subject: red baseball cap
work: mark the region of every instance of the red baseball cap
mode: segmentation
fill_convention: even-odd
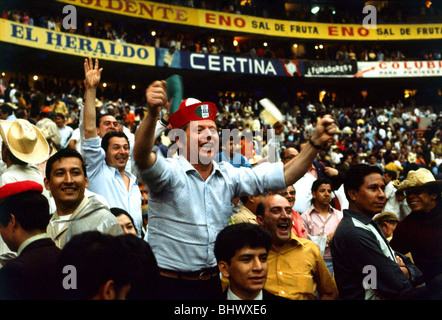
[[[4,199],[10,196],[20,193],[28,191],[36,191],[43,192],[43,186],[40,184],[34,181],[28,180],[24,180],[26,181],[21,181],[9,183],[4,185],[0,188],[0,200]]]
[[[217,109],[214,103],[208,102],[202,102],[193,98],[189,98],[182,101],[177,111],[174,112],[169,118],[169,123],[173,129],[180,128],[186,124],[192,121],[206,120],[210,120],[214,121],[217,113]]]

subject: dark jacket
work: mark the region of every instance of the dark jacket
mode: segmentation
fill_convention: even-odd
[[[53,294],[55,286],[55,266],[57,257],[61,251],[50,238],[45,238],[34,241],[24,248],[20,255],[6,263],[4,267],[0,269],[0,299],[7,300],[32,300],[37,299],[41,300],[54,298]]]

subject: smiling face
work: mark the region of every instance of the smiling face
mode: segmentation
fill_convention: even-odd
[[[290,240],[291,236],[292,218],[292,207],[287,199],[279,194],[276,195],[272,195],[263,200],[264,210],[264,216],[257,215],[257,221],[262,227],[270,232],[272,236],[272,244],[278,248]]]
[[[286,198],[289,202],[292,207],[294,206],[296,198],[296,192],[293,186],[291,185],[284,189],[278,191],[278,194]]]
[[[82,201],[84,197],[84,192],[88,185],[88,180],[82,168],[82,164],[81,160],[75,157],[67,157],[65,158],[61,158],[53,163],[49,178],[45,178],[45,186],[47,190],[50,190],[57,206],[58,211],[60,215],[72,213]]]
[[[416,187],[418,188],[413,188],[405,191],[406,195],[406,201],[410,208],[414,212],[428,212],[432,210],[436,205],[437,194],[433,194],[429,193],[427,189],[423,187]]]
[[[364,177],[363,183],[361,185],[358,190],[350,189],[348,193],[350,197],[350,209],[354,210],[363,214],[367,216],[372,217],[376,214],[382,211],[386,201],[385,188],[385,183],[381,174],[376,173],[372,173]]]
[[[188,161],[193,164],[203,164],[205,165],[210,164],[213,159],[218,152],[219,142],[219,136],[215,122],[211,120],[201,120],[199,121],[191,121],[185,130],[186,141],[178,140],[178,146],[186,152],[185,156]]]
[[[236,254],[231,259],[230,264],[224,261],[220,262],[219,265],[221,271],[224,276],[229,278],[230,286],[231,290],[239,297],[242,299],[253,299],[264,287],[266,279],[268,267],[267,258],[267,253],[266,248],[262,247],[254,248],[247,246],[236,251]]]
[[[120,214],[117,218],[118,221],[123,230],[124,234],[130,234],[137,235],[136,230],[131,220],[128,216],[124,214]]]
[[[106,151],[106,162],[110,167],[114,167],[120,172],[125,170],[126,165],[129,158],[129,144],[125,137],[113,137],[109,139],[109,143],[108,147]]]

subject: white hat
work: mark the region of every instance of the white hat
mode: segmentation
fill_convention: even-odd
[[[45,137],[39,129],[28,121],[23,119],[18,119],[14,121],[0,120],[0,133],[3,140],[13,155],[23,162],[37,164],[42,162],[49,156],[49,146]]]

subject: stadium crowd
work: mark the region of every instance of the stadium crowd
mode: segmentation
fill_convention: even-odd
[[[272,106],[271,97],[220,95],[217,101],[201,101],[194,97],[181,97],[183,83],[176,76],[146,84],[145,96],[136,101],[129,101],[99,88],[106,75],[98,60],[84,59],[84,80],[60,82],[47,76],[44,82],[2,77],[0,83],[0,299],[28,300],[125,300],[417,300],[442,298],[442,112],[438,103],[424,104],[412,99],[391,101],[371,105],[324,96],[320,99],[300,95]],[[234,54],[251,54],[251,47],[216,49],[194,37],[175,33],[155,37],[143,34],[134,35],[124,25],[90,19],[77,33],[118,41],[125,41],[181,50]],[[288,18],[305,21],[352,22],[354,18],[323,11],[313,19],[309,8],[303,7],[287,12],[276,5],[268,8],[265,1],[163,1],[172,4],[283,19]],[[323,55],[317,55],[312,59],[351,60],[353,56],[364,61],[407,59],[399,49],[367,48],[333,46]],[[60,31],[60,20],[12,9],[3,12],[3,18]],[[390,9],[389,21],[411,21]],[[424,59],[440,59],[440,51],[420,53]],[[266,58],[278,57],[268,51],[257,50]],[[433,16],[434,12],[424,9],[415,13]]]
[[[86,81],[78,91],[60,95],[45,93],[34,87],[27,92],[14,85],[8,86],[1,97],[2,169],[1,180],[6,200],[27,191],[42,193],[47,202],[50,215],[38,234],[49,235],[55,244],[50,243],[50,256],[57,255],[54,245],[66,253],[64,263],[72,261],[99,273],[109,272],[83,265],[82,257],[75,256],[75,245],[83,249],[87,242],[114,241],[100,238],[104,234],[118,237],[129,233],[136,237],[108,244],[117,248],[130,244],[147,256],[142,265],[133,265],[135,280],[122,277],[126,283],[134,280],[133,299],[169,299],[172,290],[176,299],[220,298],[209,294],[219,292],[218,287],[227,283],[217,281],[218,267],[212,267],[196,273],[171,270],[170,264],[176,257],[173,241],[158,241],[157,236],[164,235],[164,226],[175,228],[182,223],[168,217],[168,223],[159,226],[157,220],[166,212],[175,212],[166,205],[184,201],[194,190],[169,191],[174,198],[160,196],[160,186],[151,180],[165,163],[160,158],[181,161],[174,146],[183,147],[169,133],[181,127],[183,119],[191,122],[197,120],[181,109],[209,106],[211,111],[200,110],[194,114],[211,115],[211,134],[219,136],[219,154],[210,156],[231,176],[231,169],[257,170],[276,179],[278,165],[290,166],[294,157],[297,179],[291,176],[286,190],[280,182],[264,179],[275,186],[264,185],[253,191],[234,193],[222,202],[226,221],[222,221],[209,241],[209,249],[218,231],[234,221],[250,203],[255,203],[252,220],[273,231],[257,204],[270,205],[275,201],[287,201],[292,216],[280,218],[288,224],[277,225],[277,234],[284,225],[292,226],[290,235],[318,245],[315,261],[324,261],[323,269],[312,284],[321,299],[337,299],[339,290],[345,290],[341,279],[335,284],[333,274],[344,267],[330,258],[333,235],[342,217],[342,210],[354,210],[355,203],[347,195],[344,186],[352,172],[365,165],[382,177],[382,206],[375,208],[377,214],[389,214],[390,221],[403,222],[414,211],[406,187],[400,188],[400,183],[413,183],[410,176],[422,169],[429,173],[422,185],[440,183],[442,175],[441,115],[431,106],[405,105],[400,101],[382,106],[348,107],[319,102],[296,105],[285,102],[278,106],[282,116],[278,122],[270,121],[263,103],[252,97],[245,100],[222,98],[212,103],[187,98],[174,113],[167,103],[154,103],[157,96],[162,97],[165,89],[163,82],[154,82],[146,92],[147,105],[134,105],[120,99],[115,101],[95,96],[102,70],[85,62]],[[319,233],[306,218],[319,207],[318,198],[324,184],[329,186],[325,209],[337,216],[330,234]],[[15,275],[7,266],[13,267],[19,245],[12,245],[8,229],[9,221],[6,217],[0,224],[6,244],[2,242],[2,269],[12,288],[16,288]],[[300,287],[279,289],[272,286],[275,280],[268,276],[266,291],[290,299],[316,299],[315,290],[299,293]],[[403,255],[397,262],[418,289],[424,282],[420,269]],[[98,295],[95,286],[92,292],[69,296],[65,290],[57,298],[113,297],[129,292],[123,288],[112,291],[112,295]],[[424,261],[428,258],[438,267],[437,239],[429,238],[435,247],[435,257],[411,250],[414,258],[430,273]],[[20,149],[35,138],[26,137],[32,127],[36,130],[41,152]],[[85,194],[80,204],[62,198],[65,192],[72,196],[78,183]],[[196,282],[188,297],[189,281],[181,277],[198,278],[202,274],[211,280],[203,285]],[[145,154],[147,146],[157,151],[156,162],[162,163],[151,167]],[[158,274],[160,283],[158,296],[146,294],[145,288],[150,287]],[[57,177],[66,164],[70,177],[57,189]],[[325,117],[331,120],[335,129],[328,131],[326,145],[319,131],[324,133]],[[431,274],[436,277],[435,284],[425,287],[432,291],[427,297],[433,298],[439,287],[437,275]],[[386,291],[382,298],[415,298],[414,294],[402,296]],[[244,176],[237,182],[249,189],[252,177]],[[360,292],[348,295],[342,291],[340,299],[361,298]],[[18,292],[6,292],[6,298],[27,298]],[[201,209],[182,207],[195,215],[196,220]],[[436,190],[436,209],[440,207],[440,191]],[[121,253],[120,257],[106,256],[110,259],[132,259]],[[213,188],[220,188],[223,183],[212,180]],[[139,268],[149,268],[149,278]],[[177,170],[172,166],[164,172]],[[223,139],[226,134],[232,135],[230,139]],[[30,185],[28,179],[39,182]],[[278,193],[268,188],[280,188]],[[190,228],[185,234],[194,235]],[[236,291],[232,282],[229,290]],[[89,252],[84,256],[101,254]],[[151,131],[156,122],[155,135]],[[207,202],[205,211],[212,207]],[[185,282],[174,282],[175,277]],[[231,274],[230,281],[236,281]]]

